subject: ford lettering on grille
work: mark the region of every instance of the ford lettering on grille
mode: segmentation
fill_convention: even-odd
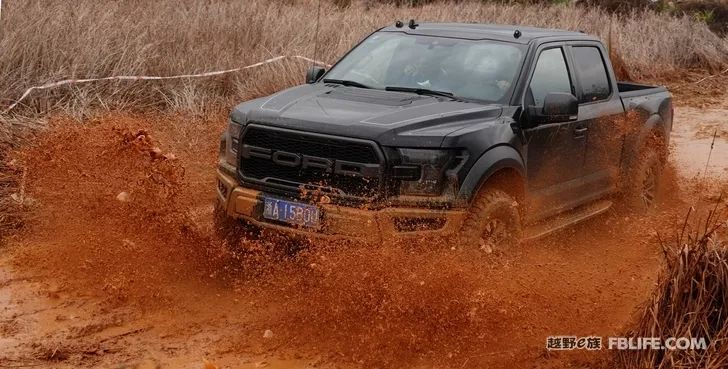
[[[246,144],[242,146],[241,155],[244,159],[255,158],[268,160],[277,165],[305,170],[310,169],[316,169],[335,174],[340,175],[362,177],[378,177],[381,165],[370,163],[360,163],[342,160],[336,160],[308,155],[277,150],[254,146]]]

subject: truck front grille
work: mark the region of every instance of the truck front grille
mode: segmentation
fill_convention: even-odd
[[[297,193],[306,192],[323,192],[350,198],[369,199],[375,198],[381,192],[383,156],[374,142],[301,132],[291,130],[253,125],[248,126],[243,133],[239,147],[240,157],[239,172],[243,180],[259,184],[263,187]],[[364,165],[368,166],[367,170],[358,175],[350,172],[342,174],[347,169],[355,169]],[[298,163],[302,159],[313,160],[315,164]],[[276,153],[281,154],[282,159],[285,155],[285,160],[277,160]],[[341,170],[337,171],[337,162]]]

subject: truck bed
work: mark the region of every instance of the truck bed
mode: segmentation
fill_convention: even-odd
[[[664,86],[655,86],[640,84],[629,82],[618,82],[619,95],[622,101],[625,110],[631,110],[640,106],[650,114],[654,114],[658,112],[659,105],[666,99],[671,99],[671,94]]]
[[[622,98],[627,98],[636,97],[664,92],[667,92],[667,89],[663,86],[657,86],[647,85],[630,82],[623,82],[621,81],[617,83],[619,93]]]

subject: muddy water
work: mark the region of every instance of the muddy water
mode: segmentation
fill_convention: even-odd
[[[701,109],[684,107],[675,110],[675,124],[671,138],[674,144],[674,159],[680,175],[687,178],[705,176],[725,179],[728,175],[728,109]]]
[[[43,141],[42,149],[64,157],[49,156],[35,166],[42,175],[32,182],[30,194],[40,204],[30,232],[11,239],[0,260],[0,366],[28,366],[52,368],[100,367],[157,368],[205,368],[408,367],[468,368],[489,367],[593,368],[606,352],[543,353],[545,338],[550,335],[618,335],[635,309],[649,295],[661,260],[655,230],[668,235],[673,224],[684,216],[685,204],[675,201],[653,220],[616,212],[501,255],[466,257],[449,252],[450,248],[416,244],[404,249],[363,249],[353,245],[317,245],[318,250],[285,261],[267,256],[243,260],[226,252],[210,233],[209,217],[214,185],[215,126],[184,126],[148,119],[116,119],[95,123],[96,137],[117,137],[112,129],[123,128],[122,142],[89,139],[83,129]],[[712,138],[705,138],[706,127],[725,127],[724,111],[676,110],[673,157],[681,177],[691,177],[703,170]],[[726,139],[717,139],[707,174],[718,177],[728,169]],[[178,162],[148,160],[148,151],[156,146],[178,155]],[[87,165],[108,155],[116,166],[98,168]],[[117,203],[115,196],[126,189],[132,193],[132,204]],[[188,168],[183,179],[176,177],[178,164]],[[139,127],[152,133],[137,135]],[[198,142],[202,132],[209,142]],[[271,245],[258,241],[261,250]]]

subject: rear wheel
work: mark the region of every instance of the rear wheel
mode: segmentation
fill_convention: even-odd
[[[463,225],[460,235],[460,240],[465,248],[476,248],[488,253],[494,251],[504,251],[514,246],[519,242],[521,235],[521,223],[517,199],[502,190],[491,188],[486,188],[479,193],[471,206],[470,212]]]
[[[648,212],[657,208],[658,203],[661,193],[661,178],[663,163],[659,154],[655,149],[645,147],[639,156],[630,175],[625,192],[625,203],[632,210],[640,212]]]

